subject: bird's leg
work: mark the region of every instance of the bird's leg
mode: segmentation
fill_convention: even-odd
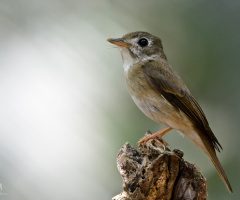
[[[151,135],[148,135],[139,141],[138,141],[137,145],[139,145],[143,143],[145,145],[148,140],[153,139],[159,142],[159,141],[155,139],[159,138],[161,140],[163,145],[165,146],[169,146],[167,142],[162,138],[163,136],[164,135],[171,130],[173,129],[170,127],[166,127],[162,129]]]

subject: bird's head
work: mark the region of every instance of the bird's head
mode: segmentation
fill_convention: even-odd
[[[157,37],[146,32],[142,32],[138,31],[140,32],[135,32],[129,33],[120,38],[113,39],[113,38],[108,39],[109,42],[114,44],[120,47],[122,55],[123,61],[128,63],[130,62],[135,63],[141,61],[149,60],[157,58],[161,58],[166,59],[166,57],[163,51],[162,42],[161,44],[161,39]]]

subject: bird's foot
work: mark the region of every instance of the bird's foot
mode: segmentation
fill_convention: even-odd
[[[147,142],[152,139],[161,147],[165,150],[166,148],[169,149],[170,149],[170,146],[162,137],[156,136],[155,137],[153,133],[152,135],[148,135],[144,137],[144,138],[139,141],[138,142],[137,144],[138,146],[142,144],[142,145],[146,145]]]
[[[167,127],[151,135],[148,135],[144,137],[144,138],[139,141],[138,141],[137,145],[139,146],[141,144],[146,145],[147,141],[150,141],[148,140],[152,139],[158,143],[162,148],[163,146],[164,151],[165,150],[167,146],[168,149],[170,149],[170,145],[161,137],[173,128],[169,127]]]

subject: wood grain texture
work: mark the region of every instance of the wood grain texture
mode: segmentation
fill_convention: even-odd
[[[161,144],[153,140],[149,140],[145,145],[140,145],[139,152],[128,143],[125,144],[120,150],[117,159],[117,167],[123,179],[123,192],[111,199],[116,200],[176,200],[180,199],[185,200],[202,200],[207,199],[207,187],[206,178],[203,177],[198,167],[183,160],[183,152],[179,150],[165,150]]]

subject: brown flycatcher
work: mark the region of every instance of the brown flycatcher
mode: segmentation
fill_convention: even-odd
[[[146,137],[139,141],[138,144],[145,143],[150,139],[162,138],[164,134],[173,129],[180,131],[182,133],[204,152],[208,155],[215,166],[221,178],[230,192],[232,192],[232,189],[227,177],[216,155],[216,150],[220,152],[221,146],[211,129],[205,116],[201,108],[188,89],[180,77],[169,64],[165,55],[161,41],[158,37],[152,35],[146,32],[133,32],[125,35],[121,38],[115,39],[108,39],[108,41],[120,47],[123,60],[123,65],[127,86],[133,100],[142,112],[151,119],[166,126],[165,128],[152,135]],[[163,140],[162,140],[165,144],[167,143]]]

